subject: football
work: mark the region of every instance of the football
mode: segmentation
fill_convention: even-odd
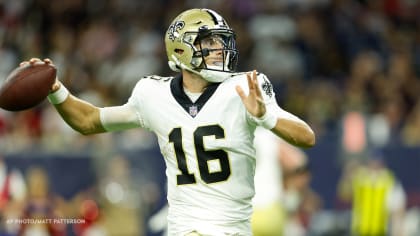
[[[3,82],[0,82],[0,108],[10,111],[19,111],[31,108],[42,102],[47,96],[56,78],[57,68],[52,64],[50,64],[39,61],[31,64],[29,63],[19,66],[11,72]]]

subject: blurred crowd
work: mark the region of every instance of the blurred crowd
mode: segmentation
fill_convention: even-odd
[[[118,154],[99,159],[95,158],[83,158],[78,160],[70,158],[66,161],[62,159],[53,163],[40,161],[40,159],[32,158],[21,161],[18,166],[0,156],[0,236],[104,236],[108,235],[123,236],[138,236],[147,235],[146,218],[158,205],[158,201],[164,197],[156,180],[147,168],[153,165],[144,168],[138,166],[128,155]]]
[[[268,75],[275,87],[280,105],[305,119],[314,127],[319,139],[340,129],[341,121],[345,113],[356,111],[366,119],[366,129],[372,129],[373,142],[379,145],[399,144],[413,146],[420,146],[420,37],[420,2],[410,0],[299,0],[279,0],[181,1],[165,0],[143,1],[120,0],[116,1],[74,0],[53,1],[35,0],[2,0],[0,4],[0,78],[5,78],[20,62],[34,57],[51,58],[58,68],[58,77],[72,92],[100,106],[121,104],[125,102],[137,80],[143,76],[152,74],[171,75],[167,63],[163,41],[163,35],[173,17],[186,8],[197,7],[208,7],[220,12],[236,32],[240,57],[239,70],[256,69]],[[90,144],[68,129],[47,104],[42,104],[35,109],[16,113],[0,110],[0,149],[9,152],[39,148],[61,150],[74,144],[82,149]]]

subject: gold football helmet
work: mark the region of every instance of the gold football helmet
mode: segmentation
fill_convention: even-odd
[[[178,72],[182,69],[198,74],[210,82],[220,82],[227,78],[231,72],[235,71],[238,58],[238,52],[236,48],[235,37],[235,33],[227,24],[223,17],[214,11],[209,9],[192,9],[183,12],[175,18],[168,28],[165,37],[165,43],[168,59],[168,63],[171,69]],[[216,52],[220,60],[211,64],[207,64],[204,58]]]

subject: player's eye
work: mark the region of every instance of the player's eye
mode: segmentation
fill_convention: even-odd
[[[202,39],[201,42],[202,49],[203,48],[207,48],[220,47],[224,45],[224,42],[221,36],[215,35],[213,35]]]

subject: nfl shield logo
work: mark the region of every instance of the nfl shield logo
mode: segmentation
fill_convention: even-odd
[[[198,110],[197,106],[193,105],[189,107],[189,114],[193,117],[195,117],[197,115],[198,111]]]

